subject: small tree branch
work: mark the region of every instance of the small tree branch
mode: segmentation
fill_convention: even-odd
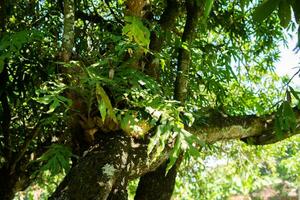
[[[118,23],[123,24],[123,23],[119,18],[111,7],[110,5],[110,1],[109,0],[105,0],[105,3],[109,9],[112,15]]]
[[[174,27],[174,26],[176,22],[176,18],[178,17],[180,8],[180,3],[176,0],[167,0],[167,4],[165,9],[158,23],[159,23],[160,26],[162,30],[162,35],[161,33],[159,37],[154,30],[151,33],[150,43],[149,47],[152,52],[158,52],[162,47],[163,46],[166,35],[166,30],[167,32],[168,28]],[[152,54],[148,54],[146,59],[147,61],[145,67],[145,73],[149,75],[157,80],[159,79],[159,63],[157,62],[153,62],[155,58],[156,57]]]
[[[27,138],[24,143],[20,149],[14,157],[15,157],[14,161],[11,166],[11,172],[14,172],[16,167],[18,163],[23,157],[28,149],[28,148],[30,144],[33,140],[38,134],[40,130],[40,128],[39,127],[35,127],[31,132],[31,133],[30,137]]]
[[[186,98],[187,93],[189,68],[190,66],[190,51],[182,46],[179,49],[178,56],[177,73],[176,77],[174,95],[176,100],[179,100],[180,102],[184,102]],[[187,17],[185,26],[184,31],[182,37],[182,45],[187,44],[184,45],[188,45],[192,40],[198,24],[200,16],[203,14],[204,4],[205,2],[201,1],[191,0],[185,2],[186,6]]]
[[[2,106],[3,114],[3,120],[4,121],[0,122],[0,131],[4,138],[3,138],[5,146],[4,147],[4,155],[6,159],[7,162],[10,162],[11,154],[12,154],[11,145],[10,127],[11,119],[11,111],[6,90],[6,86],[8,79],[8,75],[7,66],[8,68],[7,60],[4,60],[4,64],[2,72],[0,74],[0,87],[1,85],[0,92],[0,101]]]

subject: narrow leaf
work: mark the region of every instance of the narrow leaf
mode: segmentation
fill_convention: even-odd
[[[60,104],[58,99],[55,98],[50,106],[48,111],[47,112],[48,114],[53,112]]]
[[[100,101],[99,103],[98,101],[98,108],[100,112],[102,119],[103,123],[105,121],[107,112],[105,111],[107,110],[105,105],[104,101]]]
[[[114,122],[118,124],[118,122],[114,112],[113,107],[112,108],[111,102],[108,96],[104,90],[100,85],[101,84],[97,84],[96,87],[96,94],[98,102],[100,102],[100,98],[104,103],[106,108],[107,108],[108,112],[108,116],[113,119]]]

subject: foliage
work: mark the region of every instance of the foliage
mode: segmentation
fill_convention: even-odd
[[[248,146],[240,142],[232,142],[215,144],[213,148],[208,148],[200,153],[203,154],[195,160],[191,160],[182,166],[185,170],[181,170],[180,179],[177,181],[174,199],[227,199],[231,196],[236,195],[248,195],[264,187],[283,181],[288,181],[295,187],[299,186],[299,169],[297,153],[299,149],[299,137],[297,136],[285,141],[281,142],[276,145],[269,145],[261,147],[254,147]]]
[[[142,21],[138,18],[136,17],[128,16],[124,18],[127,23],[124,27],[123,30],[123,34],[129,37],[130,40],[134,41],[138,44],[147,48],[149,47],[150,39],[150,33],[148,29],[144,26]]]
[[[44,164],[40,169],[41,172],[48,170],[49,170],[51,174],[55,176],[61,172],[68,172],[70,168],[70,158],[72,154],[70,150],[64,146],[55,144],[53,144],[49,149],[49,150],[44,153],[38,160],[40,162],[44,163]]]
[[[233,189],[229,187],[233,177],[222,177],[224,171],[236,172],[235,162],[240,158],[231,152],[243,150],[259,165],[262,159],[251,154],[256,150],[249,147],[228,143],[224,148],[230,153],[224,157],[230,160],[227,166],[218,166],[208,170],[219,175],[214,177],[205,170],[206,155],[214,153],[212,157],[223,156],[222,145],[208,145],[186,130],[194,124],[206,126],[209,110],[215,110],[227,116],[241,116],[251,114],[262,116],[276,111],[275,129],[278,136],[283,138],[284,134],[294,132],[298,126],[293,107],[300,105],[299,91],[289,86],[290,81],[283,82],[273,71],[279,56],[278,44],[285,41],[282,28],[294,30],[299,22],[299,1],[294,0],[234,1],[194,1],[198,4],[204,2],[203,18],[194,31],[194,38],[190,41],[182,42],[186,24],[183,2],[178,11],[173,27],[160,26],[164,23],[163,14],[167,1],[151,0],[150,13],[143,11],[144,18],[127,15],[125,1],[76,1],[75,41],[71,61],[62,63],[63,21],[63,2],[59,0],[53,1],[27,1],[8,1],[5,11],[1,20],[0,47],[1,100],[0,113],[1,125],[0,140],[0,169],[11,169],[15,167],[20,174],[15,180],[23,178],[34,185],[56,178],[47,190],[54,190],[55,184],[71,168],[71,156],[80,157],[70,125],[76,120],[82,132],[94,130],[99,134],[113,133],[118,129],[136,140],[149,141],[148,151],[156,160],[168,148],[172,147],[168,171],[183,152],[186,160],[190,160],[190,170],[181,173],[196,184],[186,185],[186,190],[192,192],[197,200],[200,196],[195,191],[196,186],[202,188],[208,199],[224,198],[233,192],[246,193],[255,189],[251,185],[260,175],[260,169],[250,164],[247,169],[253,171],[252,177],[248,174],[241,174],[248,177],[249,182],[237,181]],[[174,99],[174,89],[178,75],[179,51],[182,47],[188,52],[191,60],[188,73],[183,75],[188,81],[186,102],[180,102]],[[293,165],[291,172],[297,172],[298,166],[293,159],[280,159],[276,162],[283,177],[291,176],[283,173],[285,166]],[[156,65],[159,77],[154,77],[147,71]],[[189,177],[191,171],[196,171],[196,178]],[[219,187],[210,187],[209,181]],[[290,152],[299,147],[291,147]],[[246,157],[244,162],[248,162],[250,158]],[[298,33],[300,42],[300,27]]]

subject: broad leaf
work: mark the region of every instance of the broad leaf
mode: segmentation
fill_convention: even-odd
[[[293,10],[296,21],[299,25],[300,22],[300,1],[298,0],[292,0],[291,3]]]
[[[140,45],[148,48],[150,43],[150,32],[147,27],[144,26],[142,21],[139,18],[131,16],[128,16],[124,18],[127,23],[124,27],[123,30],[123,35],[124,35],[128,36],[130,40],[134,41],[138,44]]]
[[[279,9],[278,14],[280,19],[280,23],[282,27],[286,28],[291,20],[291,10],[289,2],[286,0],[281,0],[279,4]]]
[[[258,6],[254,11],[253,16],[253,18],[255,21],[260,23],[261,22],[265,19],[278,7],[280,0],[265,0],[259,5]]]

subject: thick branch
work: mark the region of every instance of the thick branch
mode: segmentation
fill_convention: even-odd
[[[163,13],[159,22],[160,25],[163,30],[167,30],[169,28],[173,27],[174,23],[175,24],[177,16],[179,15],[180,6],[180,2],[179,4],[178,0],[167,0],[167,5],[164,12]]]
[[[97,196],[100,199],[106,199],[114,186],[123,183],[117,181],[126,181],[143,175],[154,170],[168,159],[171,149],[168,145],[158,158],[154,159],[154,154],[147,155],[147,149],[148,143],[147,139],[141,140],[136,140],[119,132],[112,133],[100,135],[99,144],[90,149],[87,153],[70,172],[53,195],[51,199],[72,199],[78,196],[78,199],[87,197],[92,199]],[[214,114],[207,119],[205,124],[196,124],[187,130],[196,135],[202,140],[207,143],[213,143],[221,140],[238,139],[246,139],[248,143],[251,137],[251,144],[266,144],[280,140],[300,132],[299,126],[294,133],[290,133],[280,138],[277,137],[274,130],[274,115],[259,117],[253,115],[241,117],[228,117],[221,114]],[[300,111],[296,110],[297,121],[300,122]],[[271,138],[271,140],[264,140],[264,138]]]
[[[192,127],[187,128],[187,130],[197,136],[202,140],[207,143],[212,143],[223,140],[238,139],[242,139],[244,142],[255,145],[262,145],[274,143],[284,139],[300,133],[300,129],[299,125],[294,132],[288,132],[281,136],[275,133],[274,125],[275,121],[275,114],[267,115],[269,116],[260,117],[253,115],[241,117],[233,117],[225,116],[220,114],[218,115],[213,115],[207,120],[206,124],[200,124],[195,123]],[[297,122],[300,122],[300,110],[294,110],[296,114],[297,118]]]

